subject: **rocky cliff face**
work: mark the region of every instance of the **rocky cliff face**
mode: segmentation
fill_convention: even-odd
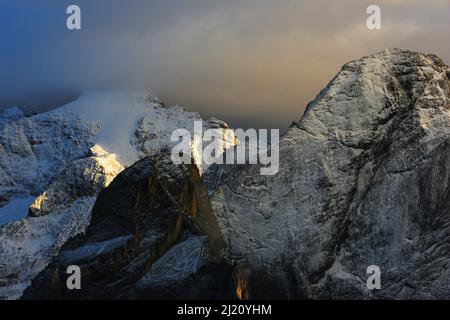
[[[450,292],[450,169],[450,84],[448,67],[435,56],[394,49],[346,64],[341,71],[310,105],[300,121],[293,124],[280,143],[280,171],[274,177],[261,177],[255,167],[230,170],[223,176],[219,168],[210,173],[209,181],[219,180],[211,195],[212,206],[218,218],[231,258],[243,267],[249,280],[250,295],[254,297],[363,298],[450,298]],[[382,290],[369,291],[366,286],[367,268],[371,264],[382,268]],[[265,290],[259,285],[261,277],[266,278],[265,286],[277,289]]]
[[[197,113],[188,112],[180,106],[167,107],[160,100],[146,93],[106,92],[92,92],[83,95],[76,101],[49,112],[26,118],[19,108],[7,109],[0,118],[0,207],[3,206],[0,218],[0,299],[12,299],[19,298],[32,279],[50,263],[68,239],[84,231],[89,224],[93,207],[99,193],[125,168],[141,158],[158,153],[162,149],[171,146],[170,136],[174,129],[183,128],[193,131],[194,121],[202,120]],[[213,119],[204,122],[205,127],[226,127],[226,123]],[[28,210],[16,206],[24,199],[34,199]],[[2,225],[2,217],[4,221],[9,222]]]
[[[66,244],[54,262],[34,280],[32,286],[25,291],[23,299],[115,299],[152,298],[156,299],[183,298],[187,299],[204,298],[233,298],[232,266],[228,263],[216,218],[210,207],[207,193],[202,184],[198,169],[193,165],[173,165],[170,158],[170,152],[164,152],[142,160],[120,174],[99,196],[94,207],[91,223],[85,234],[74,238]],[[81,290],[69,291],[66,286],[67,267],[74,264],[81,267],[83,286]]]
[[[166,151],[154,154],[127,169],[102,191],[94,205],[92,221],[86,232],[69,241],[49,266],[35,278],[23,298],[227,298],[350,298],[354,299],[399,298],[425,299],[450,298],[450,115],[450,77],[448,68],[437,56],[390,48],[378,54],[348,63],[308,107],[301,120],[293,124],[280,142],[280,170],[275,176],[261,176],[259,166],[214,165],[201,177],[193,166],[177,166],[170,162]],[[70,264],[78,264],[82,270],[84,287],[81,291],[65,290],[65,269]],[[367,267],[377,265],[381,270],[381,290],[369,290],[366,285]],[[58,206],[61,198],[30,211],[39,218],[50,207]],[[138,145],[149,145],[143,139]]]

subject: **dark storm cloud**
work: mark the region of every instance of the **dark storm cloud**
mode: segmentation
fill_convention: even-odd
[[[300,117],[305,106],[331,78],[344,62],[391,47],[401,47],[437,54],[450,62],[450,47],[448,40],[450,9],[448,1],[409,1],[393,0],[376,2],[381,6],[383,29],[370,32],[365,26],[367,6],[373,1],[350,0],[344,1],[254,0],[161,0],[157,1],[81,0],[62,1],[58,0],[11,0],[0,2],[0,108],[15,104],[38,110],[57,105],[87,89],[147,89],[171,103],[180,103],[208,115],[214,115],[230,121],[233,125],[283,127]],[[67,5],[76,3],[82,8],[82,31],[68,31],[65,27]]]

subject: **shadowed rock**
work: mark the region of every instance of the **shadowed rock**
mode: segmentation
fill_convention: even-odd
[[[77,237],[68,242],[54,262],[33,281],[32,285],[24,294],[23,299],[51,298],[56,299],[93,299],[142,298],[167,299],[184,297],[192,299],[199,298],[207,299],[233,297],[232,269],[224,253],[224,244],[219,231],[217,221],[209,205],[209,201],[196,167],[172,164],[168,152],[163,152],[157,156],[145,158],[120,174],[99,196],[94,207],[91,222],[85,235]],[[83,289],[70,291],[66,289],[66,267],[73,264],[81,266]]]

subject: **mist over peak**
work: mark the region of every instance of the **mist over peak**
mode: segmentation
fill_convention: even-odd
[[[382,30],[368,30],[365,26],[369,1],[347,0],[342,2],[281,0],[217,1],[195,0],[190,1],[134,0],[124,2],[119,0],[77,1],[82,13],[82,30],[71,32],[65,28],[66,8],[72,2],[43,0],[38,3],[24,0],[2,3],[0,18],[1,57],[0,62],[0,109],[16,105],[26,110],[41,111],[56,107],[75,99],[86,90],[148,90],[170,104],[181,104],[204,115],[222,118],[239,127],[287,127],[346,61],[394,46],[437,54],[448,62],[450,58],[450,48],[447,40],[448,20],[448,1],[379,1],[382,11]]]

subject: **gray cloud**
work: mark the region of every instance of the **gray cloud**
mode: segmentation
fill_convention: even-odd
[[[149,90],[170,103],[179,103],[207,115],[214,115],[228,120],[235,126],[253,126],[284,127],[300,117],[306,105],[347,61],[391,47],[400,47],[438,54],[448,62],[450,58],[448,38],[450,7],[448,1],[407,1],[395,0],[377,1],[382,9],[382,30],[370,31],[365,26],[366,8],[373,1],[349,0],[342,1],[256,0],[221,0],[121,1],[117,0],[77,1],[30,1],[10,1],[0,15],[1,27],[0,36],[4,40],[0,45],[2,52],[0,63],[0,107],[17,104],[37,109],[55,105],[86,89],[105,89],[116,88]],[[82,32],[70,32],[65,29],[65,7],[73,2],[79,4],[82,10],[83,28]]]

